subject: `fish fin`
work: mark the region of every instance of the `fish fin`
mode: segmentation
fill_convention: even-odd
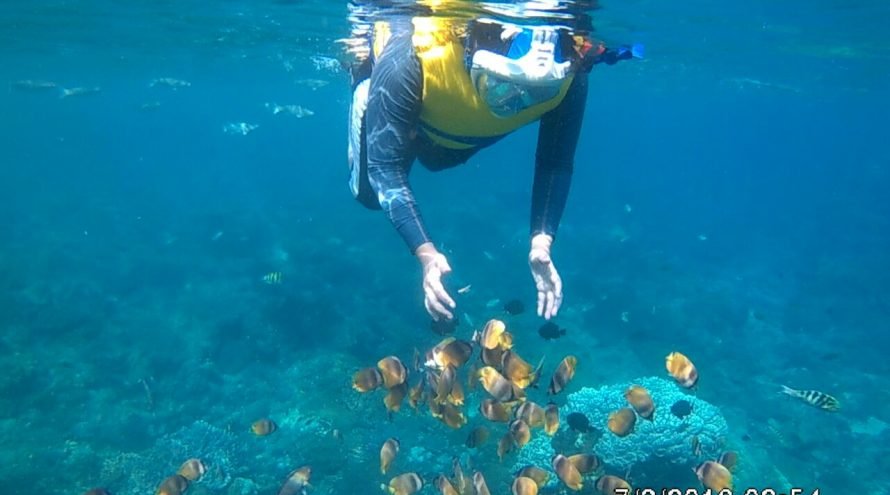
[[[531,380],[529,385],[533,388],[538,388],[538,383],[541,375],[541,371],[543,367],[546,357],[546,355],[541,358],[539,363],[532,373],[531,376]]]

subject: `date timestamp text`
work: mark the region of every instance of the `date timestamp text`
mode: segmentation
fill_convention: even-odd
[[[710,489],[696,489],[692,488],[686,489],[673,488],[669,489],[635,488],[629,490],[625,488],[618,488],[614,491],[616,495],[820,495],[820,489],[808,490],[800,488],[792,488],[787,491],[779,491],[768,488],[763,489],[751,488],[740,490],[723,489],[718,491]]]

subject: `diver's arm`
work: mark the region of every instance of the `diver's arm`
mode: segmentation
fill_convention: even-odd
[[[408,173],[415,158],[413,138],[419,119],[422,82],[421,66],[414,52],[410,29],[403,29],[394,33],[376,62],[371,77],[368,106],[366,112],[368,175],[370,184],[377,195],[380,205],[413,254],[421,245],[430,241],[421,219],[408,179]]]
[[[531,210],[531,232],[532,238],[541,234],[554,238],[559,225],[566,202],[572,177],[575,153],[583,120],[587,96],[587,73],[582,71],[577,73],[565,97],[559,106],[544,115],[541,119],[537,146]]]

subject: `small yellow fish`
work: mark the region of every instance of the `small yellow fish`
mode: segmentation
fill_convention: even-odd
[[[580,491],[583,486],[583,482],[581,474],[573,464],[567,458],[560,454],[556,454],[552,460],[552,466],[558,477],[568,488],[574,491]]]
[[[283,276],[281,272],[271,272],[263,276],[262,279],[263,282],[269,285],[281,285]]]
[[[677,352],[673,352],[666,357],[666,368],[670,375],[683,387],[689,389],[694,388],[698,381],[699,376],[696,368],[689,358],[681,353]]]
[[[177,473],[185,478],[189,481],[198,481],[206,472],[206,468],[201,460],[196,458],[191,458],[183,463]]]
[[[552,377],[548,390],[548,395],[555,395],[561,392],[571,380],[574,376],[577,364],[577,359],[575,356],[569,355],[562,360],[558,366]]]
[[[655,405],[647,389],[637,385],[632,385],[625,393],[625,397],[628,402],[641,417],[647,420],[653,420],[653,416],[655,412]]]
[[[311,486],[309,482],[311,475],[311,467],[307,465],[308,466],[303,466],[291,471],[278,492],[278,495],[301,495],[306,493],[306,488]]]
[[[636,421],[636,415],[633,409],[629,408],[622,408],[611,413],[608,418],[607,426],[610,431],[619,437],[624,437],[633,432]]]
[[[392,437],[385,441],[380,450],[380,468],[381,474],[386,474],[389,468],[399,451],[400,447],[400,441],[396,438]]]
[[[694,470],[699,479],[706,488],[715,491],[731,490],[733,486],[733,480],[731,472],[724,466],[714,461],[706,461],[698,466]]]
[[[182,476],[177,474],[175,474],[164,479],[158,487],[156,491],[156,495],[182,495],[188,488],[188,480]]]
[[[272,420],[267,418],[263,418],[254,422],[251,426],[251,430],[254,435],[259,436],[266,436],[276,431],[278,428],[277,424]]]
[[[490,433],[488,429],[484,426],[478,426],[470,432],[466,441],[466,446],[469,448],[476,448],[480,446],[486,442],[489,437]]]
[[[597,480],[596,487],[601,493],[606,494],[627,493],[631,493],[631,487],[629,483],[623,479],[612,475],[604,475]]]

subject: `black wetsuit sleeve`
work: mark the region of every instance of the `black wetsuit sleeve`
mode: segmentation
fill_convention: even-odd
[[[588,89],[587,72],[577,73],[566,95],[559,106],[542,116],[540,123],[536,155],[534,180],[532,194],[531,223],[531,236],[543,233],[555,237],[564,209],[570,187],[574,163],[574,157],[584,116]]]
[[[413,135],[416,131],[421,107],[422,69],[413,47],[410,25],[394,33],[376,62],[372,71],[366,115],[368,174],[370,184],[377,195],[379,204],[409,248],[412,253],[422,244],[430,240],[424,226],[408,181],[408,174],[416,154],[413,143]]]

